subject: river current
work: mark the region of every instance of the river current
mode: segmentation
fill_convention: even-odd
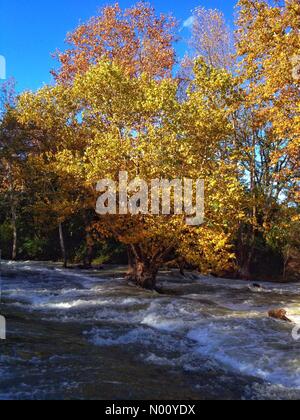
[[[24,262],[3,262],[1,276],[2,290],[0,314],[5,316],[7,324],[7,339],[0,342],[0,399],[158,399],[162,400],[233,399],[300,399],[300,341],[293,338],[292,331],[300,322],[300,284],[286,284],[262,283],[262,288],[258,289],[243,281],[226,280],[189,274],[185,279],[175,271],[162,272],[159,279],[166,293],[160,294],[140,290],[124,282],[124,267],[114,267],[101,271],[64,270],[55,264]],[[268,318],[268,311],[274,308],[285,308],[294,323],[290,324]]]

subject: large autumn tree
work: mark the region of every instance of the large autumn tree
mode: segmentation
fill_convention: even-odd
[[[171,215],[155,216],[141,210],[135,215],[102,215],[94,226],[104,237],[113,237],[128,246],[131,268],[129,277],[139,285],[151,289],[155,288],[157,272],[161,265],[178,254],[184,256],[186,260],[208,271],[228,270],[234,261],[231,245],[232,239],[240,219],[244,217],[241,201],[242,189],[238,180],[237,166],[229,160],[231,125],[228,119],[230,98],[233,87],[230,76],[225,71],[213,69],[201,60],[195,65],[195,78],[188,90],[187,99],[183,104],[177,100],[178,82],[170,77],[161,81],[149,78],[146,73],[132,79],[122,68],[108,61],[101,62],[82,75],[77,75],[72,86],[68,88],[45,88],[36,95],[24,95],[20,100],[19,106],[25,120],[50,130],[54,120],[56,129],[62,134],[56,134],[57,148],[47,155],[62,176],[75,178],[69,190],[80,184],[87,192],[87,198],[94,195],[93,209],[97,198],[95,186],[100,179],[118,180],[120,171],[128,171],[129,180],[139,177],[150,185],[152,179],[203,178],[206,182],[206,224],[194,228],[186,225],[185,217],[177,215],[171,210]],[[78,121],[73,125],[69,125],[72,120]]]

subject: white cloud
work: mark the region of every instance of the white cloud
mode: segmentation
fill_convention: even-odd
[[[194,16],[190,16],[189,18],[185,20],[183,24],[183,28],[186,28],[191,29],[194,23],[194,18],[195,20]]]

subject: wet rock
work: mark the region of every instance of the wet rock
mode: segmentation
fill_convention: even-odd
[[[281,320],[287,322],[292,322],[287,316],[287,311],[283,309],[278,309],[274,310],[270,310],[268,314],[270,318]]]

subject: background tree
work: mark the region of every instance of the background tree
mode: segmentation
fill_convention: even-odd
[[[18,232],[17,225],[18,213],[24,192],[24,169],[26,164],[26,160],[28,147],[26,134],[21,124],[18,122],[16,113],[14,108],[16,99],[14,80],[11,79],[1,86],[0,97],[1,104],[0,125],[0,190],[2,207],[5,212],[8,211],[10,223],[12,231],[12,246],[11,257],[14,261],[17,256],[17,250]]]
[[[57,226],[59,240],[64,266],[67,265],[67,251],[64,237],[63,224],[85,207],[84,202],[89,200],[88,194],[76,183],[76,179],[59,168],[56,157],[58,153],[67,148],[72,144],[76,144],[77,150],[83,150],[86,143],[79,135],[78,128],[78,122],[76,112],[77,108],[69,94],[69,90],[61,86],[53,88],[45,87],[35,94],[27,92],[20,96],[18,104],[19,121],[25,125],[31,137],[37,139],[37,145],[35,153],[31,153],[28,163],[26,177],[28,193],[35,198],[31,208],[37,223]]]
[[[299,104],[300,100],[299,79],[295,78],[294,59],[300,49],[300,6],[298,0],[287,0],[281,5],[277,2],[269,3],[265,1],[240,0],[239,5],[240,10],[238,22],[239,26],[238,34],[238,54],[242,59],[240,63],[240,72],[243,83],[247,83],[246,92],[246,100],[249,108],[252,107],[252,113],[256,130],[268,131],[264,138],[270,137],[264,148],[269,152],[270,166],[274,165],[277,170],[272,174],[274,178],[281,178],[281,182],[292,191],[299,180],[299,154],[300,147],[299,138]]]
[[[181,62],[179,74],[179,78],[181,82],[181,95],[184,95],[189,82],[193,76],[194,63],[196,59],[201,58],[210,66],[220,69],[225,69],[233,74],[235,63],[234,56],[235,52],[234,47],[234,38],[233,31],[227,23],[224,14],[220,11],[216,9],[207,9],[203,7],[197,7],[193,12],[192,16],[191,35],[188,41],[189,50]]]
[[[226,21],[223,13],[216,9],[206,9],[203,7],[197,7],[193,13],[192,36],[190,42],[194,56],[199,57],[203,57],[210,66],[223,69],[232,70],[234,63],[234,44],[233,33]]]
[[[265,1],[240,0],[237,36],[237,47],[240,83],[243,91],[240,104],[234,120],[237,148],[241,156],[241,161],[245,169],[245,175],[251,195],[250,225],[242,234],[248,243],[246,255],[242,264],[244,274],[249,276],[250,266],[254,256],[256,242],[259,237],[266,238],[268,226],[275,222],[279,204],[284,212],[284,204],[289,205],[294,202],[297,185],[297,168],[299,160],[294,158],[299,151],[299,132],[297,128],[297,116],[299,104],[299,87],[294,78],[291,58],[299,51],[299,1],[287,1],[280,5],[277,1],[272,4]]]

